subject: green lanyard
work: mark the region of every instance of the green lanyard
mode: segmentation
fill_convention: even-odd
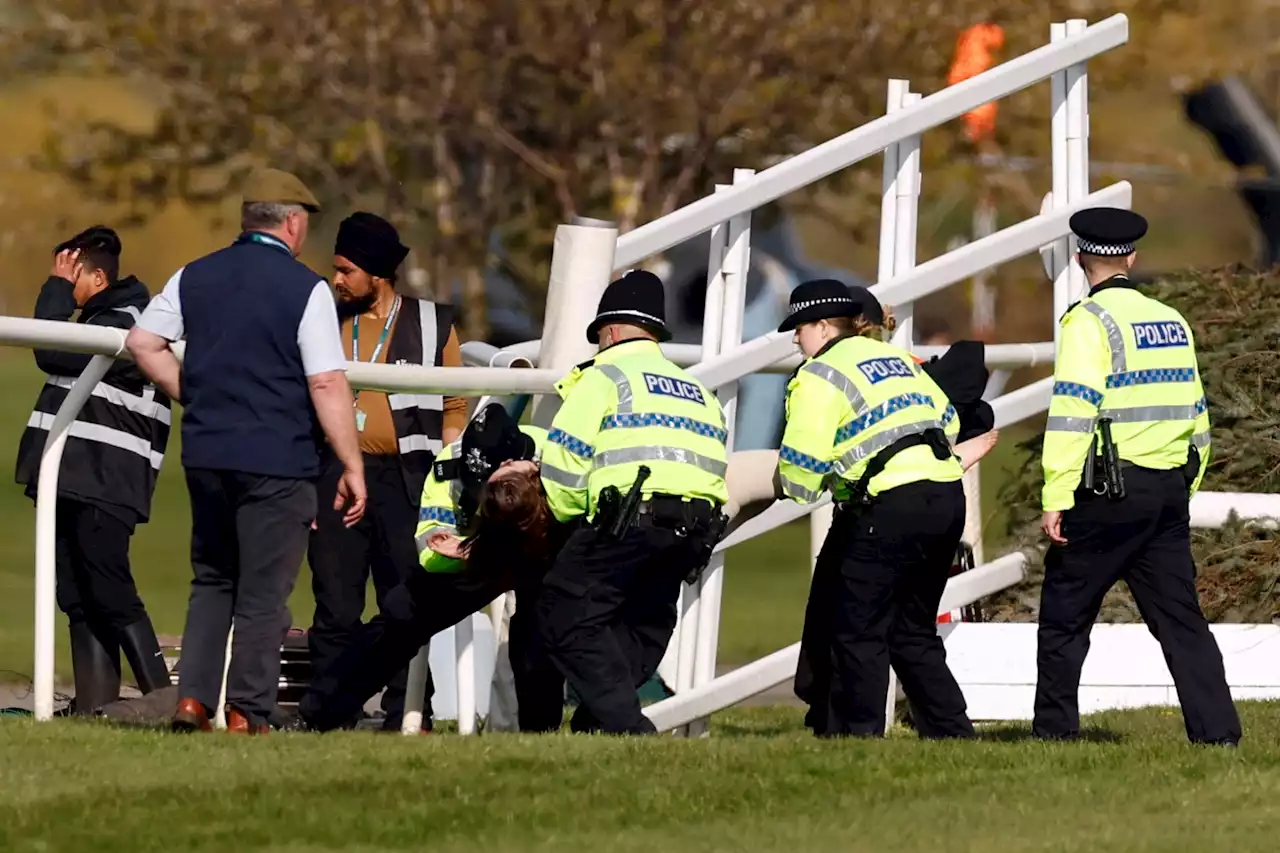
[[[397,295],[383,328],[377,344],[369,362],[375,364],[381,352],[389,337],[390,331],[394,323],[401,305],[402,298]],[[353,318],[352,341],[352,362],[360,362],[359,347],[359,315]],[[353,402],[358,399],[359,391],[353,390]]]

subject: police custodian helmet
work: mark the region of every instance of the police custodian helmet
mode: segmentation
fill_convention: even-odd
[[[588,343],[598,344],[600,328],[615,323],[639,326],[655,334],[659,341],[664,342],[671,340],[671,334],[665,323],[665,295],[661,279],[653,273],[645,270],[630,270],[607,287],[600,300],[596,317],[588,326],[586,332]]]

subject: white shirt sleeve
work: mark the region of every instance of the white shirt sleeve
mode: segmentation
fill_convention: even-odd
[[[297,342],[301,352],[305,375],[312,376],[321,373],[338,370],[346,371],[346,359],[343,351],[335,301],[327,282],[321,279],[316,285],[311,294],[298,327]]]
[[[181,267],[168,281],[162,291],[151,300],[136,324],[139,327],[172,342],[183,339],[184,329],[180,299],[180,283],[183,271]]]

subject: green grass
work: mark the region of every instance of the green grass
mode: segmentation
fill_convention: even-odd
[[[1175,711],[1156,709],[1103,715],[1088,720],[1089,742],[1047,745],[1029,740],[1024,726],[1000,726],[971,743],[922,743],[903,733],[883,741],[818,742],[800,728],[798,710],[765,709],[718,714],[708,740],[493,735],[467,739],[442,734],[410,740],[373,734],[281,735],[255,739],[118,730],[102,723],[0,721],[0,849],[13,852],[91,850],[101,853],[186,850],[319,851],[699,851],[869,850],[884,853],[945,849],[968,851],[1241,851],[1273,849],[1280,808],[1280,704],[1243,704],[1246,740],[1238,752],[1189,746]]]
[[[771,532],[730,552],[727,565],[720,647],[720,663],[743,663],[786,646],[799,638],[809,581],[808,522],[804,520]],[[157,489],[152,522],[141,526],[133,539],[132,562],[139,588],[159,634],[181,635],[190,576],[188,549],[190,525],[188,497],[179,462],[178,432],[175,428]],[[31,673],[34,557],[34,507],[17,484],[0,489],[0,680],[23,680]],[[10,411],[0,418],[0,455],[11,473],[20,435],[43,378],[26,351],[0,350],[0,397],[12,401]],[[1013,434],[985,462],[983,506],[995,507],[994,490],[1011,459]],[[290,602],[294,625],[308,627],[313,611],[309,572],[304,565]],[[71,673],[61,617],[57,637],[59,673]],[[988,521],[988,531],[999,530],[999,518]],[[372,590],[368,596],[370,616],[374,611]]]

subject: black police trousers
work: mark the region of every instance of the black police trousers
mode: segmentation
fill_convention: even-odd
[[[1187,483],[1181,470],[1159,471],[1128,466],[1123,469],[1126,496],[1117,502],[1078,490],[1075,507],[1064,514],[1061,530],[1068,544],[1048,549],[1039,617],[1034,733],[1042,738],[1065,739],[1079,734],[1078,692],[1081,670],[1090,646],[1089,634],[1106,593],[1119,580],[1125,580],[1150,631],[1160,643],[1180,699],[1188,737],[1193,742],[1236,743],[1242,731],[1225,676],[1222,656],[1200,607],[1195,586],[1196,569],[1190,553],[1189,503]]]
[[[430,638],[490,604],[500,594],[511,591],[509,585],[467,573],[450,574],[425,572],[421,568],[403,584],[388,592],[378,615],[356,633],[341,655],[313,680],[299,704],[299,713],[310,729],[325,731],[352,725],[365,703],[402,671]],[[509,627],[508,649],[516,687],[520,731],[527,732],[557,731],[563,719],[564,680],[542,653],[536,626],[537,583],[515,589],[518,605]],[[424,728],[430,728],[429,716],[424,714]]]
[[[896,672],[911,705],[917,731],[924,738],[971,737],[974,733],[962,692],[947,665],[944,646],[937,630],[938,609],[963,530],[965,505],[962,484],[925,481],[900,486],[877,495],[869,506],[854,510],[839,508],[816,563],[806,614],[795,686],[796,695],[811,706],[804,722],[819,737],[884,735],[890,665]]]
[[[573,533],[544,580],[538,610],[539,627],[550,658],[576,692],[581,703],[570,724],[573,731],[618,734],[654,734],[653,723],[642,714],[637,690],[654,675],[664,655],[675,626],[680,586],[691,571],[704,566],[715,543],[706,522],[679,529],[679,523],[644,514],[616,540],[594,527],[583,527]]]
[[[324,677],[362,627],[368,581],[372,579],[379,610],[385,609],[387,596],[413,575],[422,573],[414,540],[419,512],[418,502],[410,499],[398,456],[363,455],[368,496],[365,516],[350,529],[343,524],[342,513],[332,507],[343,465],[334,458],[328,463],[317,485],[318,505],[316,528],[311,534],[308,553],[315,607],[308,640],[313,680]],[[403,714],[408,664],[389,679],[381,701],[385,728],[399,731]],[[428,678],[425,695],[429,704],[432,688]]]

